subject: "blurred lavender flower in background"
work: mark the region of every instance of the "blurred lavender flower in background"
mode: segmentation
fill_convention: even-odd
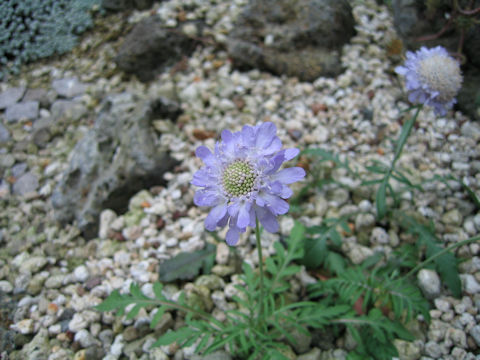
[[[292,191],[287,185],[303,179],[305,175],[304,168],[294,167],[278,170],[283,162],[293,159],[300,151],[294,148],[281,150],[282,146],[281,140],[276,136],[276,126],[269,121],[253,127],[246,125],[238,132],[233,133],[225,129],[221,134],[222,141],[216,143],[214,153],[204,146],[197,147],[196,154],[206,165],[195,173],[191,183],[202,188],[197,191],[194,198],[194,203],[199,206],[213,206],[205,221],[205,226],[207,230],[211,231],[229,224],[226,240],[229,245],[234,245],[238,242],[239,234],[245,232],[247,226],[256,227],[256,217],[268,232],[277,232],[279,228],[276,216],[287,213],[290,205],[283,199],[288,199],[292,195]]]
[[[433,107],[436,115],[444,116],[448,110],[456,103],[456,96],[462,84],[462,77],[459,63],[449,55],[445,48],[438,46],[431,49],[424,47],[415,52],[406,52],[407,59],[404,66],[400,66],[396,67],[395,72],[406,77],[406,87],[409,92],[408,99],[415,104],[423,104]]]

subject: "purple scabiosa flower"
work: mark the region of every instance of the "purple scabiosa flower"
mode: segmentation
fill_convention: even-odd
[[[405,76],[406,80],[406,87],[409,92],[408,98],[412,103],[419,104],[424,104],[433,107],[436,115],[444,116],[448,110],[456,103],[455,97],[461,87],[462,81],[462,77],[459,63],[449,55],[445,48],[438,46],[431,49],[423,47],[414,53],[409,51],[406,55],[407,59],[404,66],[399,66],[394,69],[399,74]]]
[[[256,217],[268,232],[276,232],[279,228],[276,216],[287,213],[290,205],[283,199],[287,199],[294,193],[287,185],[303,179],[305,175],[304,169],[297,167],[286,168],[279,170],[283,162],[293,159],[299,153],[299,149],[282,149],[282,142],[276,135],[276,126],[269,121],[255,126],[245,125],[241,131],[233,133],[225,129],[221,134],[221,141],[216,143],[214,153],[204,146],[197,147],[196,154],[206,164],[194,174],[192,184],[201,188],[195,192],[194,201],[195,205],[212,207],[205,221],[206,230],[212,231],[219,227],[223,227],[228,224],[229,228],[226,237],[227,244],[233,246],[238,242],[239,234],[244,232],[248,226],[256,227]]]

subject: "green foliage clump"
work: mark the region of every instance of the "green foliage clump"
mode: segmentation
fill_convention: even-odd
[[[78,36],[93,25],[91,10],[100,6],[101,0],[2,0],[0,4],[0,79],[9,73],[18,73],[22,64],[56,54],[62,54],[68,52],[75,46]]]
[[[237,305],[235,309],[225,311],[226,319],[223,323],[199,309],[190,307],[182,295],[176,303],[166,299],[162,292],[162,285],[158,283],[154,284],[155,299],[145,296],[136,285],[131,285],[130,294],[121,294],[116,290],[101,304],[96,308],[102,311],[118,310],[117,315],[124,315],[126,307],[132,306],[126,316],[131,319],[136,316],[141,308],[155,306],[159,308],[152,319],[151,327],[154,328],[165,311],[174,310],[186,313],[185,322],[186,326],[174,331],[170,330],[156,340],[153,346],[167,345],[176,341],[181,347],[196,345],[196,351],[208,354],[225,347],[233,354],[242,359],[289,359],[281,353],[285,346],[283,341],[295,342],[291,334],[295,330],[306,334],[309,328],[322,328],[349,313],[351,308],[347,305],[333,306],[326,307],[313,301],[289,302],[288,292],[290,288],[289,278],[300,271],[300,267],[292,262],[303,257],[303,245],[304,227],[297,223],[292,232],[286,249],[279,243],[275,243],[276,255],[266,259],[266,275],[263,287],[257,272],[245,262],[243,266],[244,274],[242,278],[244,284],[235,286],[239,293],[233,299]]]

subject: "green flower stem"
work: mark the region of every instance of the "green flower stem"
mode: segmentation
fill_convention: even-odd
[[[259,323],[263,321],[264,299],[264,281],[263,262],[262,249],[260,239],[260,229],[258,217],[256,217],[256,228],[255,228],[257,248],[259,261],[260,279],[260,306],[258,316]]]
[[[435,260],[435,259],[456,248],[473,242],[480,241],[480,235],[474,237],[463,240],[457,243],[453,244],[433,255],[416,266],[405,275],[404,274],[403,278],[406,278],[414,274],[421,269],[427,264]]]
[[[420,105],[415,108],[417,109],[413,117],[412,117],[403,125],[401,133],[396,145],[394,157],[392,161],[391,165],[381,182],[376,196],[377,210],[378,217],[381,219],[385,216],[386,212],[386,200],[387,188],[390,188],[389,181],[391,176],[395,169],[395,165],[400,156],[413,127],[413,126],[416,121],[420,111],[424,106]]]
[[[413,117],[406,122],[402,128],[402,131],[400,136],[396,145],[395,154],[389,173],[393,172],[394,167],[396,162],[400,156],[402,152],[404,146],[410,134],[414,124],[415,123],[420,111],[421,110],[423,106],[419,105]]]

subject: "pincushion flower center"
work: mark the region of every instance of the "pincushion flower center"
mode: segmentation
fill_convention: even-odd
[[[236,160],[227,166],[224,170],[222,176],[222,182],[223,188],[227,195],[231,197],[237,197],[246,195],[250,193],[254,188],[257,175],[252,165],[248,161],[242,160]]]
[[[440,55],[435,55],[421,60],[419,66],[419,75],[422,81],[426,84],[433,90],[439,92],[438,99],[441,101],[450,101],[457,93],[461,86],[462,78],[458,62],[452,58]]]

